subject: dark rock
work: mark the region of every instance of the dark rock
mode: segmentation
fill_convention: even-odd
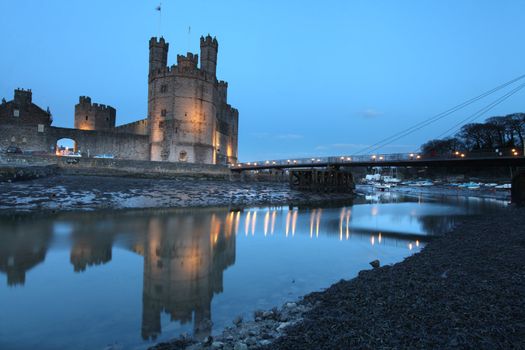
[[[370,264],[374,269],[377,268],[381,267],[380,266],[380,261],[376,259],[376,260],[371,261]]]

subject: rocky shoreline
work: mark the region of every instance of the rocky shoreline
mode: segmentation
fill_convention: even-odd
[[[0,215],[10,215],[17,212],[73,211],[161,208],[206,207],[228,206],[238,208],[249,206],[268,205],[272,206],[283,205],[314,205],[318,203],[351,203],[354,197],[353,193],[343,193],[339,194],[327,193],[303,192],[290,189],[288,183],[270,182],[248,182],[204,179],[183,177],[175,179],[150,179],[138,178],[68,175],[58,175],[49,177],[12,183],[0,182]]]
[[[451,232],[432,241],[420,252],[395,265],[362,270],[353,280],[338,282],[325,291],[312,293],[297,302],[288,303],[278,309],[255,312],[254,319],[247,322],[238,319],[219,336],[198,341],[187,336],[154,346],[154,350],[193,349],[218,349],[231,350],[260,349],[372,349],[436,348],[445,349],[525,349],[525,275],[524,271],[525,259],[525,208],[510,208],[496,215],[468,217]]]

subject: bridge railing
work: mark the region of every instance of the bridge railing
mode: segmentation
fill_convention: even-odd
[[[417,161],[438,160],[447,160],[465,158],[471,159],[476,158],[516,157],[523,156],[521,150],[514,148],[507,149],[487,150],[466,152],[464,151],[456,151],[445,154],[398,153],[383,154],[379,153],[370,155],[346,156],[310,157],[312,158],[296,158],[273,160],[267,160],[239,163],[229,165],[233,168],[248,168],[252,169],[263,168],[271,168],[272,166],[283,167],[289,166],[291,167],[325,165],[343,165],[351,163],[369,163],[373,162],[378,164],[379,167],[382,162],[409,161],[413,161],[417,164]]]

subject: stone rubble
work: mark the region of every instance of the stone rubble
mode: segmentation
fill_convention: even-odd
[[[313,304],[303,301],[297,302],[289,302],[285,304],[280,308],[264,311],[258,310],[254,312],[254,319],[249,321],[245,321],[240,317],[235,318],[230,327],[226,327],[220,335],[215,337],[210,336],[200,341],[193,339],[189,335],[184,335],[172,341],[165,343],[161,343],[151,348],[155,350],[207,350],[211,349],[234,350],[248,350],[271,345],[274,340],[284,335],[287,328],[301,322],[305,313],[312,309]]]

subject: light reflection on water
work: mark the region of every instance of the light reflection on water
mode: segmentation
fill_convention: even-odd
[[[171,338],[188,331],[201,338],[218,331],[240,313],[248,317],[257,308],[270,308],[314,290],[319,290],[342,278],[353,278],[359,270],[370,268],[368,262],[378,258],[382,264],[394,263],[422,248],[430,236],[449,230],[458,216],[483,213],[503,207],[502,201],[426,197],[412,198],[390,194],[359,199],[351,206],[332,208],[298,208],[278,207],[232,210],[225,208],[212,209],[133,211],[59,214],[54,217],[22,216],[11,218],[0,218],[0,271],[4,276],[0,281],[0,348],[28,348],[51,349],[70,348],[101,349],[110,344],[117,344],[127,348],[145,348],[153,342]]]

